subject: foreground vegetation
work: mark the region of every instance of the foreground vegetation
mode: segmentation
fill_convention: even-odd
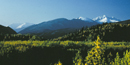
[[[92,42],[82,41],[46,41],[26,41],[1,41],[0,44],[0,65],[36,65],[125,65],[123,64],[128,65],[130,64],[130,50],[129,52],[130,46],[130,42],[105,42],[101,41],[99,37],[97,37],[97,40]]]

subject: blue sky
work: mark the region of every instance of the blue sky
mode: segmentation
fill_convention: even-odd
[[[121,20],[125,20],[130,19],[130,0],[0,0],[0,24],[4,25],[8,25],[12,23],[23,22],[36,23],[40,23],[45,21],[52,20],[58,18],[64,18],[71,19],[76,18],[81,16],[84,17],[90,18],[94,18],[98,16],[106,15],[109,16],[113,16]]]

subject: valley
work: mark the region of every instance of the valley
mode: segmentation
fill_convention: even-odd
[[[0,0],[0,65],[130,65],[130,4],[130,0]]]
[[[71,28],[70,29],[68,25],[68,28],[56,29],[50,30],[44,29],[42,32],[38,32],[34,33],[35,32],[35,28],[31,29],[34,30],[32,33],[28,34],[18,34],[10,28],[8,27],[1,26],[0,31],[1,31],[0,38],[0,63],[2,65],[10,65],[8,64],[15,65],[61,65],[116,65],[120,64],[121,65],[125,64],[127,65],[130,63],[129,59],[130,55],[130,39],[129,41],[130,35],[129,37],[130,30],[129,32],[130,27],[129,20],[127,20],[125,21],[117,22],[97,24],[98,23],[90,25],[92,26],[88,26],[85,24],[87,26],[79,26],[75,24],[77,28],[73,27]],[[30,26],[24,30],[34,27],[36,27],[43,28],[38,26],[41,24],[37,24],[39,25],[34,25]],[[9,30],[11,32],[6,32]],[[42,33],[44,30],[46,32]],[[62,24],[58,24],[59,26]],[[77,20],[80,21],[82,20]]]

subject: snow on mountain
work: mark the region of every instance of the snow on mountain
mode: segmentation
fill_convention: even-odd
[[[72,25],[69,27],[73,27],[71,26],[75,24],[76,25],[77,25],[77,23],[79,26],[83,25],[82,26],[86,24],[83,24],[82,25],[81,22],[84,23],[83,22],[87,24],[89,26],[90,24],[90,26],[94,24],[98,24],[96,23],[102,24],[104,21],[104,23],[107,22],[107,23],[114,22],[119,22],[120,20],[114,17],[109,17],[105,15],[101,16],[99,16],[95,18],[92,19],[88,18],[81,17],[75,18],[71,20],[69,20],[65,18],[60,18],[53,20],[49,20],[51,21],[44,22],[37,24],[39,26],[35,26],[37,27],[35,28],[40,30],[40,28],[47,29],[59,29],[59,27],[60,25],[62,29],[63,26],[63,28],[67,26]],[[20,32],[21,31],[29,26],[34,25],[31,23],[15,23],[8,26],[10,27],[16,31],[16,32]],[[44,24],[44,28],[43,26]],[[72,23],[73,22],[75,23]]]
[[[91,19],[89,18],[79,17],[74,19],[78,19],[89,22],[95,22],[93,21],[100,23],[100,24],[104,22],[104,23],[108,22],[107,23],[113,22],[117,22],[122,21],[118,19],[112,16],[113,17],[109,17],[105,15],[101,16],[99,16],[95,18]]]
[[[89,18],[79,17],[74,19],[78,19],[89,22],[93,22],[93,20]]]
[[[95,22],[91,19],[89,18],[86,18],[85,21],[91,22]]]
[[[80,16],[80,17],[74,19],[86,20],[85,18]]]
[[[34,25],[31,23],[14,23],[8,26],[10,27],[17,32],[18,32],[24,29],[29,26]]]
[[[114,20],[109,20],[112,22],[118,22],[120,21]]]
[[[27,23],[22,23],[24,24],[19,25],[16,29],[21,28]]]
[[[93,21],[100,20],[102,18],[99,16],[97,17],[92,19]]]
[[[109,17],[105,15],[101,16],[99,16],[95,18],[94,18],[91,20],[101,23],[105,22],[104,23],[108,22],[106,23],[115,22],[119,22],[120,20],[114,17]]]

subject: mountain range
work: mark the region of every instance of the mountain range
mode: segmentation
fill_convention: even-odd
[[[89,18],[79,17],[74,19],[78,19],[90,22],[95,22],[93,21],[100,23],[100,24],[105,23],[109,23],[122,21],[118,19],[112,16],[113,17],[109,17],[105,15],[101,16],[99,16],[95,18],[91,19]]]
[[[3,38],[1,39],[7,40],[12,40],[16,39],[20,38],[19,39],[23,38],[23,40],[27,38],[27,39],[31,39],[31,36],[26,33],[28,33],[34,35],[40,36],[41,38],[40,40],[44,39],[57,40],[65,40],[82,41],[84,40],[89,41],[94,41],[96,39],[97,35],[100,35],[101,40],[106,41],[129,41],[130,36],[128,36],[130,32],[129,30],[130,28],[130,20],[122,21],[120,21],[120,20],[113,17],[112,17],[102,16],[104,17],[99,17],[92,19],[80,17],[70,20],[64,18],[60,18],[53,20],[36,24],[31,25],[22,30],[22,34],[26,34],[28,35],[23,35],[19,36],[19,34],[17,35],[15,31],[11,29],[11,28],[7,26],[7,27],[0,25],[0,32],[2,36],[3,34]],[[23,23],[25,24],[22,24],[18,26],[15,27],[20,28],[21,28],[26,24],[28,23]],[[105,22],[105,23],[103,22],[99,20],[104,19],[109,22]],[[6,35],[6,39],[5,38],[4,34],[16,34],[16,35]],[[115,18],[115,22],[114,22],[110,20],[114,20]],[[32,38],[34,37],[36,36],[32,36]]]
[[[79,29],[83,27],[89,26],[88,27],[98,24],[97,22],[89,22],[82,20],[78,19],[74,19],[70,20],[64,18],[61,18],[53,20],[46,22],[44,22],[30,26],[24,29],[17,33],[25,34],[29,34],[27,33],[36,35],[41,36],[43,37],[44,35],[44,37],[47,36],[50,36],[47,38],[52,38],[56,36],[57,38],[60,34],[64,35],[68,33],[71,33],[75,31],[73,30]],[[64,33],[60,31],[62,30],[66,30],[67,31],[63,34]],[[54,35],[57,34],[58,33],[58,35]],[[67,29],[68,28],[70,29]],[[49,33],[51,34],[48,34]]]
[[[94,21],[101,23],[107,23],[105,22],[109,23],[122,21],[114,17],[109,17],[105,15],[101,16],[103,17],[99,16],[98,17],[91,19]]]
[[[114,17],[109,17],[105,15],[101,16],[99,16],[95,18],[92,19],[88,18],[81,17],[75,18],[71,20],[69,20],[65,18],[60,18],[44,22],[38,23],[40,24],[26,23],[14,23],[8,26],[10,27],[18,33],[25,34],[29,34],[27,33],[40,36],[48,38],[54,38],[65,35],[66,34],[71,33],[82,28],[83,27],[90,27],[94,25],[105,23],[110,23],[119,22],[120,20]]]
[[[102,16],[99,16],[95,18],[92,19],[88,18],[80,17],[72,19],[74,21],[79,20],[77,21],[81,20],[87,22],[95,22],[99,24],[106,23],[107,22],[108,23],[113,22],[117,22],[122,21],[114,17],[109,17],[105,15]],[[21,33],[21,31],[28,27],[32,25],[36,25],[32,23],[13,23],[10,25],[8,26],[10,27],[18,33],[18,32]],[[50,20],[55,22],[53,22],[47,21],[46,23],[47,25],[45,26],[50,26],[55,23],[55,24],[61,25],[63,25],[62,21],[63,22],[64,22],[68,20],[69,22],[69,20],[64,18],[60,18],[58,18],[60,19]],[[47,29],[49,29],[47,27],[43,26],[44,27]],[[58,21],[61,21],[60,24],[59,23]],[[43,21],[42,23],[38,23],[42,25]],[[66,23],[70,24],[67,22],[66,22]],[[67,28],[66,26],[65,28]],[[56,21],[57,21],[57,22],[56,23]],[[76,25],[76,22],[75,23]],[[88,26],[89,28],[89,25]],[[90,26],[91,26],[91,25],[90,24]],[[53,27],[53,26],[52,25],[52,27]],[[60,29],[61,29],[61,28],[60,27]]]
[[[39,24],[37,24],[30,26],[23,30],[18,33],[24,34],[29,33],[38,33],[49,30],[55,30],[67,28],[80,28],[84,26],[86,26],[90,27],[90,26],[98,24],[99,23],[93,22],[89,22],[78,19],[74,19],[70,20],[64,18],[61,18],[53,20],[47,22],[43,22]]]

